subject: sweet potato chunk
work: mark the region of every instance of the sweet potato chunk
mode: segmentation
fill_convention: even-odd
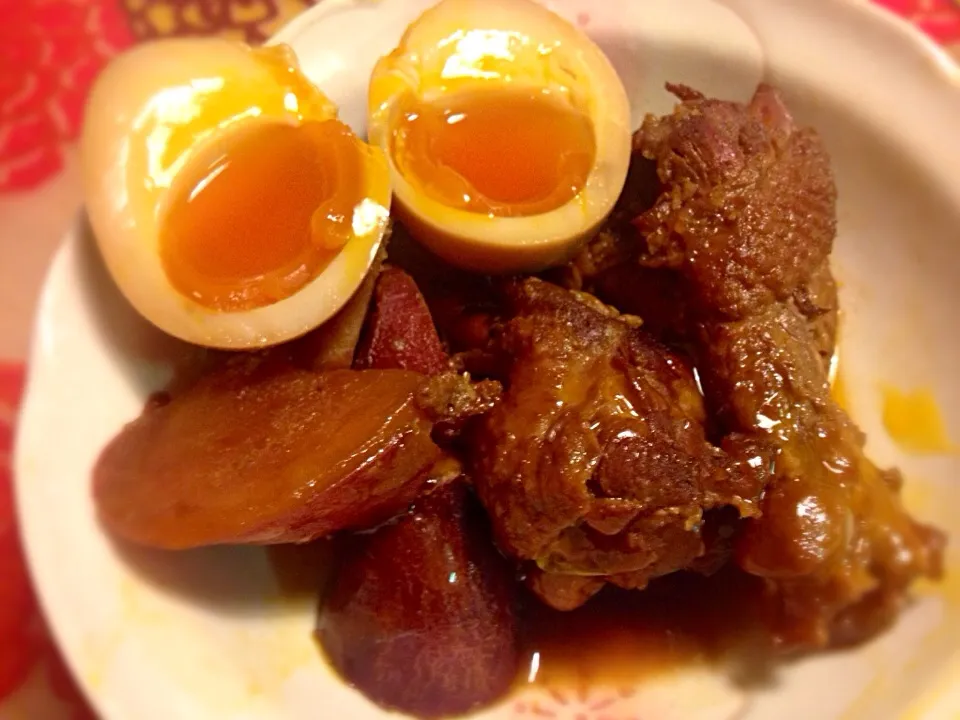
[[[207,374],[192,387],[166,403],[155,404],[122,431],[105,449],[94,471],[94,494],[101,520],[109,530],[129,540],[161,548],[178,549],[212,544],[305,542],[340,529],[370,527],[406,509],[428,483],[448,479],[451,462],[431,440],[431,422],[415,401],[424,376],[403,370],[335,370],[320,374],[297,369],[273,358],[240,357]]]
[[[428,374],[435,374],[450,368],[449,360],[438,336],[428,307],[413,278],[405,272],[397,268],[387,267],[379,276],[374,294],[374,304],[360,343],[355,360],[354,368],[405,368]]]
[[[382,705],[422,716],[436,716],[462,712],[496,699],[512,682],[519,660],[514,584],[510,567],[494,548],[478,506],[461,482],[423,497],[410,515],[373,533],[354,537],[326,603],[321,604],[317,637],[336,668],[369,697]],[[358,366],[405,369],[437,374],[420,395],[421,406],[432,408],[435,415],[469,416],[487,409],[500,391],[485,382],[473,387],[464,378],[445,371],[450,367],[425,302],[411,276],[396,269],[382,273],[375,295],[375,304],[365,332],[366,342],[356,360]]]
[[[472,498],[461,483],[454,483],[419,501],[413,513],[369,536],[359,536],[346,556],[338,578],[320,612],[317,634],[331,662],[345,678],[378,704],[422,717],[458,714],[497,699],[513,682],[519,663],[517,622],[514,607],[515,584],[508,565],[495,549]]]

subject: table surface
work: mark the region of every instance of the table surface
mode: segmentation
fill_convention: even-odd
[[[12,502],[10,455],[33,313],[46,265],[81,202],[76,142],[84,98],[94,77],[110,57],[137,42],[156,37],[219,34],[256,43],[271,35],[284,21],[310,4],[313,0],[0,0],[0,621],[0,720],[95,720],[64,665],[36,607],[19,547]],[[960,0],[875,0],[913,22],[960,57]]]

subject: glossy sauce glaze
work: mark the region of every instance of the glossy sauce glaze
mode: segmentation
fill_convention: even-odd
[[[219,143],[184,171],[185,178],[175,186],[172,201],[168,206],[160,240],[161,256],[168,279],[181,293],[210,308],[227,311],[259,308],[290,296],[318,275],[349,239],[353,209],[362,194],[362,168],[354,137],[346,126],[333,119],[296,126],[279,123],[262,123]],[[263,178],[273,179],[265,186]]]
[[[680,573],[655,581],[643,592],[606,588],[582,607],[566,613],[550,609],[531,596],[526,596],[521,624],[524,632],[522,674],[517,683],[559,687],[630,685],[639,680],[685,666],[764,657],[769,647],[762,641],[762,582],[730,567],[710,578],[690,573]]]
[[[769,648],[763,641],[762,584],[756,579],[731,567],[709,578],[686,572],[655,581],[643,592],[607,588],[581,608],[568,612],[553,610],[525,591],[520,600],[521,659],[516,688],[531,684],[554,688],[621,685],[696,664],[722,664],[733,659],[755,661],[746,667],[752,671]],[[282,601],[300,602],[314,597],[318,589],[328,588],[337,555],[346,547],[344,539],[320,541],[302,546],[275,546],[267,549]]]
[[[545,92],[485,90],[451,96],[442,103],[416,103],[404,108],[393,134],[393,156],[400,170],[427,195],[447,206],[502,217],[527,216],[548,212],[568,202],[583,189],[595,159],[596,147],[592,122],[588,117]]]

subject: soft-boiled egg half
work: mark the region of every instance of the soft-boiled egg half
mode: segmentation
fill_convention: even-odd
[[[391,168],[396,212],[418,239],[450,263],[481,272],[534,270],[565,261],[609,214],[624,184],[631,152],[630,111],[625,89],[606,56],[584,33],[534,0],[443,0],[410,25],[396,49],[377,63],[369,85],[368,138],[386,151]]]
[[[143,45],[116,59],[99,78],[89,98],[81,146],[85,199],[91,226],[110,273],[125,296],[140,313],[163,330],[186,341],[218,348],[251,348],[274,344],[299,336],[327,320],[350,298],[367,272],[387,228],[391,195],[388,165],[381,150],[361,142],[337,117],[335,106],[302,75],[292,51],[284,46],[257,49],[220,39],[176,39]]]

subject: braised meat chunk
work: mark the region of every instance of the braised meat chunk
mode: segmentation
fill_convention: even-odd
[[[916,522],[906,513],[898,497],[899,475],[876,467],[863,453],[864,436],[830,396],[826,373],[801,317],[790,305],[775,304],[762,313],[734,323],[703,325],[700,347],[706,394],[716,408],[724,428],[771,441],[779,447],[774,480],[764,495],[761,517],[747,521],[738,543],[737,558],[743,570],[769,579],[772,592],[782,601],[777,632],[785,645],[816,646],[856,642],[888,624],[903,606],[906,588],[919,576],[939,576],[943,541],[940,533]]]
[[[683,99],[673,115],[662,118],[649,116],[634,137],[634,153],[627,185],[608,223],[569,266],[567,286],[588,290],[622,310],[642,316],[647,328],[670,344],[687,344],[694,314],[721,320],[745,316],[771,302],[791,302],[806,319],[822,357],[829,360],[835,348],[838,306],[837,289],[828,261],[835,232],[835,190],[828,157],[815,131],[796,127],[775,89],[762,85],[749,105],[710,99],[685,86],[668,86]]]
[[[836,289],[827,262],[836,228],[835,192],[826,152],[814,130],[797,127],[775,90],[763,85],[748,105],[707,99],[689,88],[673,88],[682,101],[671,116],[647,119],[635,140],[644,157],[655,161],[662,195],[637,221],[642,246],[636,261],[647,268],[668,268],[676,274],[690,300],[684,320],[708,401],[722,432],[745,435],[778,448],[772,482],[765,491],[759,516],[744,521],[736,558],[744,570],[768,579],[771,593],[779,599],[781,620],[776,632],[784,645],[806,647],[856,641],[882,627],[904,603],[904,591],[915,578],[939,574],[943,536],[911,520],[899,502],[897,473],[881,471],[863,455],[863,435],[829,395],[827,364],[836,335]]]
[[[703,403],[692,372],[682,359],[652,339],[633,322],[584,294],[577,294],[533,278],[510,283],[506,290],[506,323],[495,343],[505,365],[505,392],[502,402],[483,418],[471,445],[473,474],[478,493],[491,516],[497,541],[507,554],[536,564],[532,586],[547,602],[563,609],[578,605],[607,581],[625,587],[642,588],[650,579],[686,567],[705,552],[700,530],[705,510],[730,504],[751,516],[766,479],[762,445],[729,440],[729,453],[710,445],[705,439]]]
[[[645,157],[655,160],[662,193],[654,205],[635,221],[646,240],[647,265],[678,268],[688,280],[687,291],[701,314],[719,319],[737,319],[773,302],[789,300],[830,255],[836,228],[836,192],[827,154],[815,130],[795,128],[788,112],[774,89],[762,85],[749,105],[708,99],[688,88],[672,87],[684,100],[671,116],[660,119],[648,117],[636,137],[636,146]]]

